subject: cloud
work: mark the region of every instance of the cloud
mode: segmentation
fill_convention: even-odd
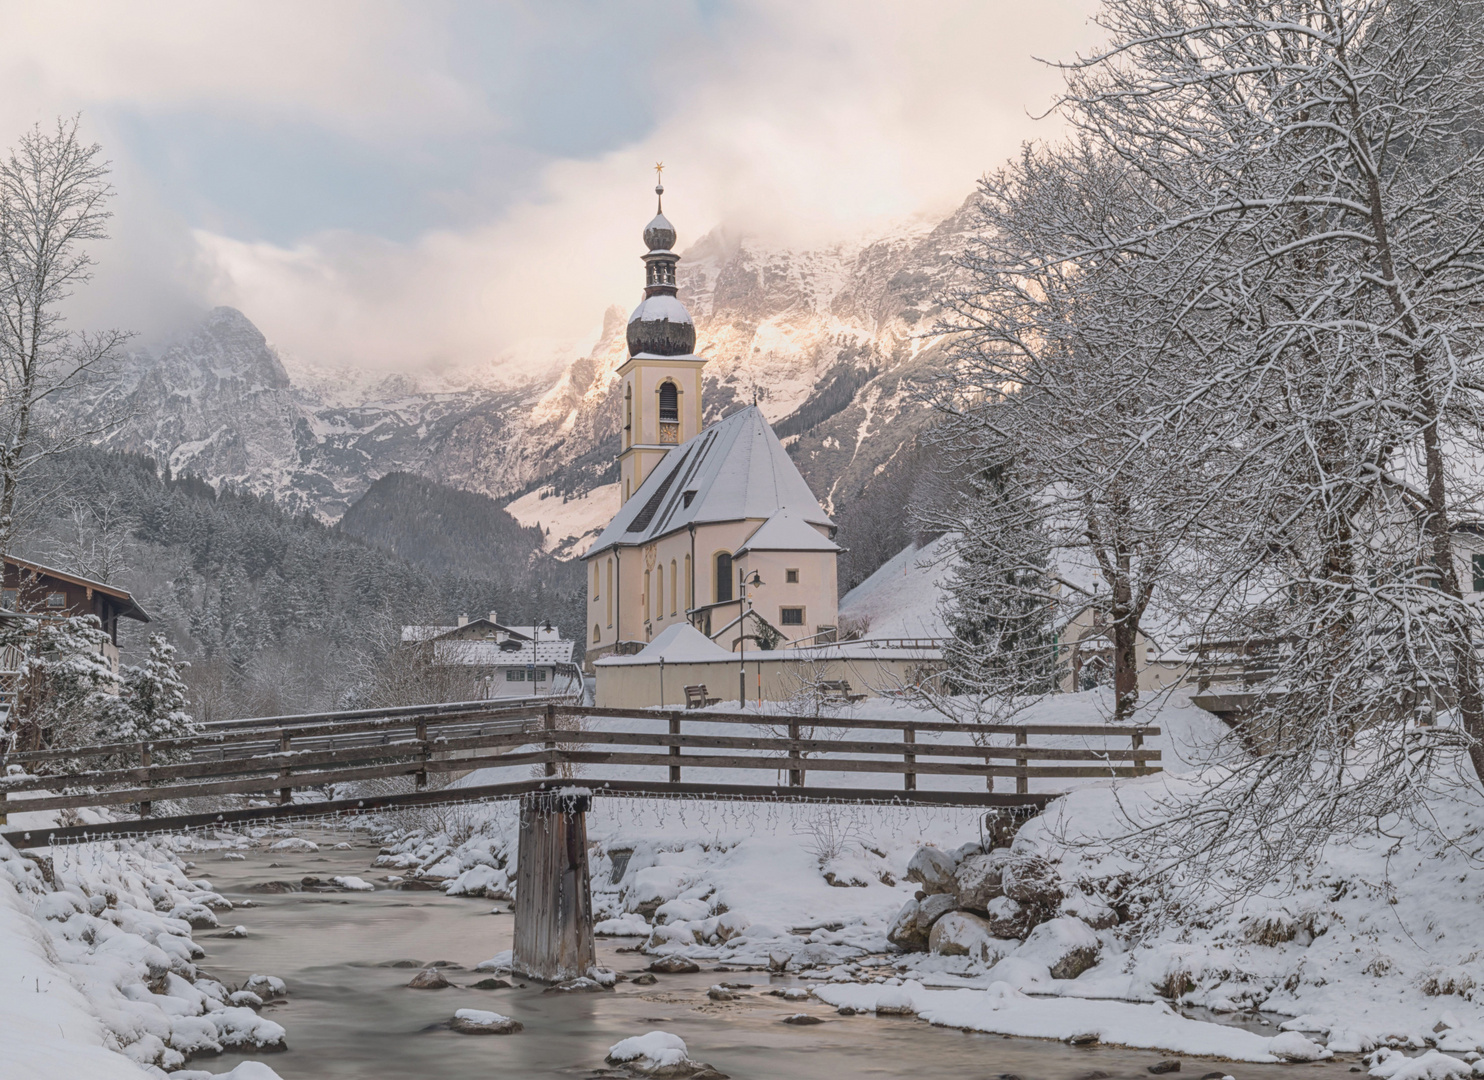
[[[1022,140],[1055,135],[1055,122],[1030,119],[1050,103],[1060,79],[1032,56],[1064,57],[1096,40],[1087,20],[1094,0],[1045,0],[1037,4],[951,0],[928,4],[753,1],[657,27],[669,5],[618,8],[608,69],[641,64],[642,81],[627,88],[648,119],[642,132],[594,152],[532,157],[529,175],[502,188],[476,176],[441,196],[459,212],[398,241],[362,228],[312,230],[281,243],[217,222],[170,223],[165,199],[149,219],[183,239],[169,248],[182,289],[199,302],[239,306],[290,354],[321,364],[387,369],[482,367],[518,378],[593,334],[607,305],[636,303],[642,279],[639,234],[653,207],[649,166],[666,161],[666,210],[687,244],[720,223],[776,243],[807,245],[866,233],[912,214],[944,214],[964,198],[977,176],[1011,156]],[[68,56],[65,38],[51,25],[29,47],[44,85],[63,88],[45,99],[129,101],[132,108],[167,111],[191,100],[262,121],[290,116],[394,155],[437,153],[464,140],[501,140],[514,127],[540,123],[544,102],[522,97],[518,41],[502,47],[514,70],[500,75],[501,93],[482,93],[441,7],[177,5],[157,39],[134,8],[96,7],[121,43],[90,43]],[[605,82],[574,61],[567,77],[600,101]],[[549,50],[553,30],[535,5],[510,25],[533,24]]]

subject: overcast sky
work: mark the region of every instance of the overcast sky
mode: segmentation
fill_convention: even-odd
[[[24,127],[75,112],[114,165],[116,218],[97,278],[78,305],[78,320],[134,328],[154,342],[214,303],[238,306],[290,355],[321,365],[407,370],[500,362],[514,375],[545,354],[528,343],[590,337],[609,303],[633,306],[642,285],[639,234],[653,207],[651,164],[665,160],[666,208],[685,245],[720,222],[778,243],[809,244],[873,230],[914,214],[945,214],[1025,139],[1054,137],[1055,122],[1033,120],[1051,102],[1060,78],[1033,58],[1067,58],[1097,41],[1092,0],[959,0],[520,3],[164,2],[0,2],[0,138],[7,146]]]

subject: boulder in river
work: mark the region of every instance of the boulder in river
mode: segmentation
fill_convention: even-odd
[[[1054,979],[1073,979],[1096,964],[1101,946],[1096,934],[1081,920],[1070,917],[1060,917],[1035,926],[1017,954],[1044,963]]]
[[[695,962],[677,954],[671,954],[655,960],[647,967],[650,972],[662,974],[686,974],[699,972],[699,967]]]
[[[417,989],[429,989],[433,990],[446,988],[451,985],[442,972],[436,969],[423,969],[406,984],[408,988]]]
[[[678,1036],[662,1031],[651,1031],[644,1035],[625,1039],[611,1046],[606,1058],[607,1064],[624,1067],[635,1075],[663,1080],[727,1080],[726,1074],[722,1074],[707,1064],[690,1059],[687,1046]]]
[[[513,1019],[494,1012],[472,1009],[458,1009],[449,1024],[450,1029],[461,1034],[482,1035],[506,1035],[521,1031],[523,1027],[521,1023]]]

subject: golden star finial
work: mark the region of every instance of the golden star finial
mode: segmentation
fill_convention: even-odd
[[[657,182],[662,183],[662,173],[665,167],[663,162],[657,162],[654,168],[657,174]]]

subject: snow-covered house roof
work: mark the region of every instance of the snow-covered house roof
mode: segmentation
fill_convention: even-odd
[[[758,407],[750,406],[728,416],[668,453],[621,509],[587,553],[587,557],[615,546],[639,546],[692,524],[771,518],[784,509],[805,523],[833,526]]]
[[[780,510],[755,531],[738,551],[739,555],[749,551],[798,551],[813,550],[838,552],[840,548],[801,517],[790,510]]]
[[[736,655],[716,643],[688,623],[677,623],[666,628],[640,651],[632,656],[610,656],[596,662],[605,665],[668,663],[689,663],[727,661],[735,659]]]
[[[491,667],[524,666],[534,664],[571,664],[574,647],[573,641],[551,640],[517,642],[514,638],[501,642],[482,640],[439,640],[432,646],[435,663]]]

